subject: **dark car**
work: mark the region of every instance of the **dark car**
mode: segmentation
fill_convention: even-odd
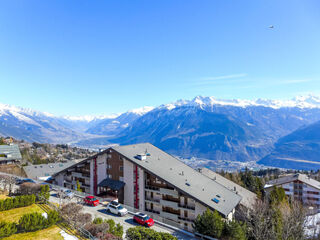
[[[95,206],[99,205],[99,200],[97,199],[93,196],[86,196],[84,200],[85,204],[93,206]]]
[[[150,227],[154,225],[154,220],[145,214],[141,213],[140,214],[139,212],[134,215],[133,220],[141,225],[148,227]]]

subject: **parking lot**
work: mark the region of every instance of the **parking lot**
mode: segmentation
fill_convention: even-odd
[[[84,207],[84,211],[85,213],[89,213],[91,214],[93,218],[100,217],[103,219],[113,219],[116,223],[120,223],[123,227],[125,233],[127,229],[128,229],[132,227],[139,226],[138,224],[134,222],[131,214],[127,214],[127,215],[121,217],[117,215],[115,215],[106,211],[106,207],[102,204],[98,204],[100,205],[94,207],[92,206],[83,205]],[[195,238],[174,230],[161,225],[154,223],[156,224],[150,228],[154,229],[156,231],[169,233],[175,236],[180,240],[184,239],[187,240],[191,239],[195,239]],[[52,191],[51,194],[50,198],[50,202],[61,204],[72,202],[77,203],[82,203],[82,199],[75,197],[72,199],[60,199],[57,195],[55,191]]]

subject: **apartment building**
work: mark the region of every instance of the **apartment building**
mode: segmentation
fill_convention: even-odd
[[[213,171],[207,168],[199,168],[198,170],[199,172],[220,184],[239,195],[243,198],[240,202],[240,206],[241,205],[248,209],[253,209],[253,207],[257,199],[257,195],[256,194],[233,182]]]
[[[119,202],[137,209],[140,211],[153,214],[175,222],[182,228],[191,231],[193,220],[207,208],[218,211],[224,217],[228,219],[232,218],[236,207],[242,199],[240,195],[193,169],[167,153],[148,143],[111,147],[64,170],[53,175],[53,179],[56,184],[66,187],[75,189],[76,183],[78,180],[84,192],[100,196],[114,196],[118,198]]]
[[[299,201],[305,205],[315,209],[315,211],[320,212],[320,182],[317,181],[304,174],[291,174],[293,175],[288,175],[268,182],[265,186],[265,190],[267,194],[272,190],[274,186],[281,187],[285,190],[285,194],[290,198]]]
[[[14,163],[19,162],[23,159],[22,158],[18,145],[14,144],[11,144],[7,145],[0,145],[0,164],[10,164]]]

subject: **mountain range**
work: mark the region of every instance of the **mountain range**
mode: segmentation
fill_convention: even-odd
[[[320,120],[320,97],[309,95],[295,98],[291,100],[268,100],[264,99],[252,100],[222,100],[211,97],[204,97],[198,96],[191,100],[179,100],[173,103],[162,105],[158,107],[146,107],[111,116],[103,116],[93,117],[89,116],[77,117],[64,116],[60,117],[45,113],[8,105],[0,104],[0,135],[31,141],[54,143],[67,143],[85,147],[102,148],[109,144],[131,144],[141,142],[149,142],[172,154],[185,158],[195,157],[216,160],[249,161],[256,161],[271,166],[294,168],[315,169],[320,168],[318,164],[314,162],[319,151],[318,138],[307,138]]]

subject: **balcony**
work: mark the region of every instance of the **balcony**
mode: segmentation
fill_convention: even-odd
[[[80,186],[82,187],[86,187],[90,188],[90,185],[83,183],[79,181]],[[75,187],[77,185],[77,181],[72,181],[72,183]]]
[[[183,221],[193,223],[193,220],[190,219],[185,217],[180,217],[179,215],[178,219]]]
[[[149,209],[145,209],[145,211],[156,214],[160,214],[160,212],[158,211],[153,210]]]
[[[160,188],[160,193],[166,195],[170,195],[174,197],[178,197],[177,198],[179,197],[179,193],[177,191],[165,188]]]
[[[71,175],[75,177],[87,179],[90,179],[90,175],[85,173],[76,172],[72,172],[72,174]]]
[[[156,199],[148,197],[146,197],[145,200],[146,202],[155,203],[160,203],[160,199]]]
[[[162,212],[164,211],[160,212],[160,216],[162,217],[176,221],[178,221],[178,215],[166,212]]]
[[[177,209],[178,207],[178,203],[176,202],[165,200],[161,199],[160,202],[161,205],[170,207],[174,209]]]
[[[146,191],[155,192],[156,193],[160,193],[160,189],[158,187],[150,186],[146,185],[145,188]]]
[[[181,209],[195,210],[195,206],[184,205],[178,204],[178,207]]]

